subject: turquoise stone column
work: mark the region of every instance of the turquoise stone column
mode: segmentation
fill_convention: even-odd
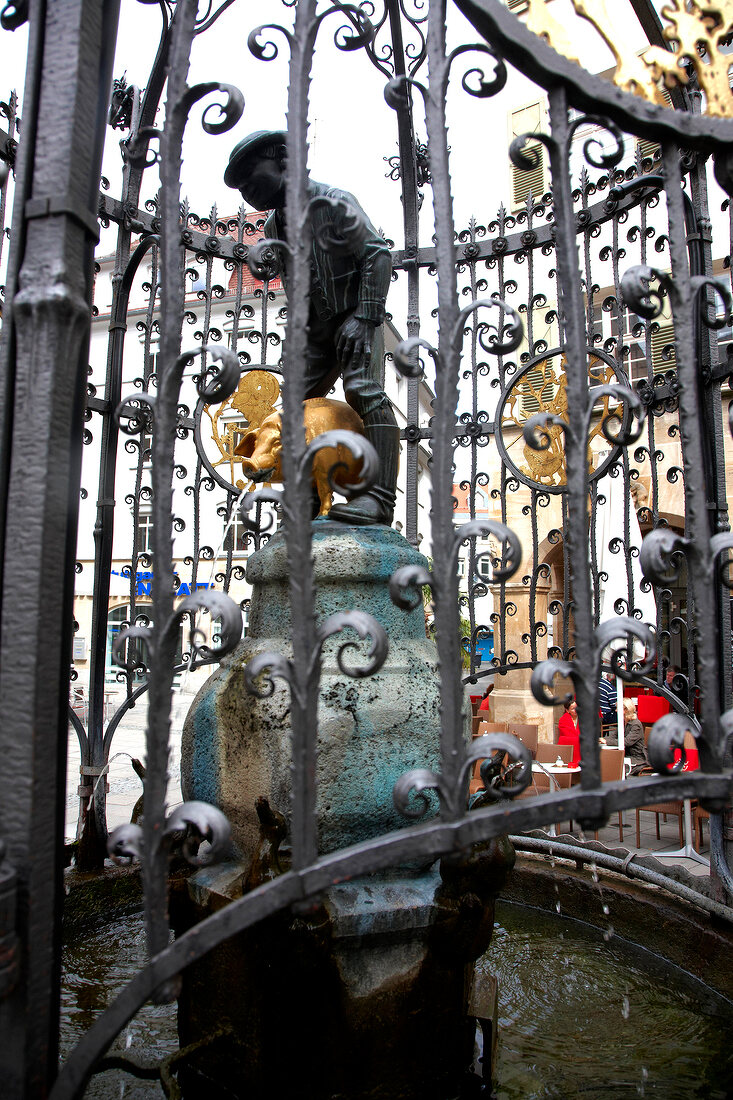
[[[428,563],[397,531],[383,527],[350,527],[330,521],[316,521],[313,526],[313,560],[316,622],[335,612],[356,609],[369,613],[385,628],[389,641],[389,654],[378,674],[362,679],[350,678],[339,669],[336,659],[337,648],[352,637],[358,644],[344,656],[349,665],[366,664],[369,645],[346,631],[329,640],[324,647],[318,720],[318,811],[320,851],[325,853],[394,830],[406,823],[393,806],[392,790],[399,776],[416,766],[439,770],[439,684],[434,643],[425,636],[423,604],[412,611],[401,610],[390,601],[389,579],[400,566]],[[251,857],[258,845],[259,825],[254,801],[262,795],[288,819],[290,802],[291,758],[288,685],[277,680],[274,695],[262,700],[246,693],[242,669],[257,653],[272,652],[292,656],[286,549],[283,536],[279,533],[248,562],[247,577],[253,587],[248,636],[200,690],[185,723],[182,747],[182,781],[184,798],[212,802],[221,808],[231,822],[234,838],[243,858]],[[436,799],[428,816],[438,810]]]

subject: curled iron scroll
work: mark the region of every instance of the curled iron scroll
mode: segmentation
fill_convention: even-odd
[[[201,123],[204,131],[209,134],[217,134],[226,132],[238,122],[244,112],[244,99],[240,90],[234,85],[216,82],[208,82],[196,85],[187,89],[176,105],[176,110],[182,112],[187,117],[194,103],[210,93],[216,91],[224,91],[227,95],[227,100],[225,104],[213,103],[208,105],[203,112]],[[219,112],[221,121],[215,122],[209,121],[207,115],[216,108]]]
[[[283,256],[290,254],[290,249],[286,242],[276,239],[263,238],[248,248],[245,262],[254,278],[266,282],[278,277],[281,273]]]
[[[205,344],[196,354],[208,354],[216,362],[221,363],[221,368],[212,372],[212,368],[208,368],[205,374],[199,377],[197,384],[197,389],[200,397],[208,404],[218,404],[224,401],[234,393],[240,381],[242,366],[238,356],[235,352],[227,348],[221,348]],[[213,373],[213,377],[208,376]]]
[[[348,473],[348,466],[342,459],[337,459],[328,472],[329,486],[350,495],[362,492],[373,484],[379,472],[379,458],[373,445],[364,437],[354,432],[341,429],[335,429],[320,434],[309,444],[303,456],[299,469],[299,480],[310,482],[313,463],[319,451],[330,448],[337,449],[344,446],[351,454],[355,464],[361,462],[358,478],[351,482],[343,481],[336,483],[335,478],[340,469]]]
[[[269,652],[256,655],[244,668],[244,675],[245,685],[249,693],[263,699],[272,696],[275,689],[274,678],[278,677],[286,681],[292,690],[294,678],[291,662],[281,654]]]
[[[419,607],[422,602],[422,586],[433,586],[434,580],[432,573],[424,566],[417,564],[411,564],[399,568],[390,576],[389,587],[390,598],[395,605],[405,611],[412,611]]]
[[[521,171],[532,171],[538,166],[540,159],[537,151],[532,147],[541,142],[550,152],[557,146],[553,138],[544,133],[538,131],[520,134],[514,138],[510,144],[508,152],[512,164]]]
[[[552,437],[547,429],[551,426],[556,426],[565,431],[568,426],[565,420],[557,414],[544,411],[531,415],[523,426],[523,437],[528,446],[533,450],[538,451],[548,450],[553,442]]]
[[[137,649],[131,646],[128,652],[128,660],[123,660],[122,655],[123,647],[129,642],[139,641],[151,648],[154,642],[154,628],[140,625],[133,625],[119,631],[112,645],[112,662],[130,673],[141,672],[148,672],[147,667],[138,654]]]
[[[589,393],[589,418],[592,414],[594,404],[603,397],[612,398],[624,406],[624,416],[620,416],[617,407],[609,408],[602,419],[601,430],[605,438],[614,446],[625,446],[633,443],[640,437],[644,427],[646,408],[638,394],[627,386],[614,383],[610,383],[592,388]],[[611,429],[614,423],[619,423],[619,429],[615,432]]]
[[[468,747],[462,773],[464,780],[468,778],[468,771],[476,761],[492,757],[492,753],[503,752],[512,762],[512,786],[499,782],[494,783],[494,789],[505,796],[515,797],[527,788],[532,778],[532,758],[529,749],[517,738],[509,734],[495,733],[475,738]]]
[[[441,791],[442,780],[440,775],[428,769],[413,769],[401,775],[393,787],[393,802],[396,809],[401,815],[409,819],[416,820],[422,817],[430,807],[430,802],[424,793],[429,790]],[[416,798],[418,805],[411,805],[411,796]]]
[[[278,31],[284,36],[291,50],[294,43],[294,38],[285,28],[277,24],[265,24],[257,27],[250,32],[247,41],[248,48],[254,57],[262,61],[271,61],[277,58],[279,53],[276,43],[270,39],[260,42],[260,37],[266,30]]]
[[[344,675],[353,678],[364,678],[372,675],[383,666],[389,647],[387,635],[383,626],[372,616],[358,609],[330,614],[317,629],[317,649],[320,656],[325,640],[346,629],[354,630],[363,641],[370,637],[372,642],[368,655],[369,661],[364,666],[348,666],[344,664],[343,655],[346,650],[359,648],[355,641],[345,641],[338,647],[337,660],[339,668]]]
[[[114,417],[121,432],[130,435],[141,435],[149,432],[154,422],[155,406],[155,395],[147,393],[141,393],[124,398],[115,409]]]
[[[577,130],[584,126],[591,126],[598,130],[604,130],[612,135],[616,142],[616,148],[610,151],[605,151],[602,142],[596,133],[585,141],[583,148],[583,153],[586,160],[591,166],[600,170],[607,170],[612,168],[623,159],[625,149],[623,136],[619,128],[607,119],[593,115],[582,115],[573,121],[569,130],[568,140],[571,141]],[[594,146],[600,147],[601,155],[596,159],[591,151]]]
[[[698,734],[688,718],[679,714],[667,714],[658,719],[652,728],[649,738],[647,749],[650,763],[656,772],[663,774],[676,774],[684,769],[687,759],[684,743],[685,736],[689,731],[696,739]],[[679,750],[680,756],[675,759]]]
[[[483,519],[474,519],[456,528],[452,557],[457,569],[460,546],[463,542],[476,537],[494,537],[502,548],[501,554],[492,554],[492,561],[503,563],[495,566],[491,579],[493,583],[508,579],[515,574],[521,564],[522,550],[520,540],[514,531],[499,521]],[[479,557],[486,556],[484,551]]]
[[[553,681],[556,676],[561,676],[573,680],[578,670],[573,663],[555,658],[550,658],[536,665],[532,672],[530,686],[533,695],[541,703],[548,706],[563,705],[571,702],[574,696],[573,692],[569,691],[559,696],[555,695],[553,689]]]
[[[338,2],[320,14],[315,21],[318,27],[330,15],[336,12],[348,16],[351,26],[343,25],[337,29],[334,35],[334,44],[341,51],[350,52],[369,45],[373,40],[375,33],[375,29],[363,8],[350,4]]]
[[[630,682],[639,676],[653,671],[656,652],[656,636],[648,625],[632,617],[618,615],[606,620],[598,626],[594,633],[594,640],[599,666],[602,652],[611,644],[621,642],[625,644],[614,646],[610,656],[610,663],[613,674],[623,680]],[[629,642],[629,636],[636,639],[644,648],[644,657],[641,662],[635,661],[633,642]]]
[[[505,87],[508,75],[506,66],[502,58],[486,43],[464,44],[451,52],[447,60],[447,69],[451,68],[455,59],[464,54],[471,52],[483,53],[492,58],[495,63],[494,79],[489,81],[484,79],[484,71],[476,66],[467,70],[462,77],[461,86],[468,94],[477,98],[487,98],[497,94]],[[475,88],[468,81],[471,76],[478,76],[478,84]]]
[[[690,540],[680,535],[670,528],[657,528],[646,535],[643,540],[640,552],[640,561],[644,576],[657,585],[664,586],[673,582],[678,578],[682,562],[690,546]]]
[[[419,378],[423,376],[424,372],[418,353],[418,348],[424,348],[433,359],[437,366],[439,362],[439,352],[426,340],[419,337],[411,337],[399,342],[395,348],[393,354],[394,365],[405,378]]]
[[[173,615],[166,626],[164,634],[169,634],[177,632],[179,625],[186,616],[191,617],[190,645],[192,654],[190,665],[191,670],[219,660],[234,649],[242,635],[242,616],[240,607],[228,595],[215,589],[207,589],[184,598],[177,606]],[[219,632],[221,639],[221,646],[211,647],[205,644],[203,632],[195,626],[195,614],[200,611],[208,611],[212,619],[218,618],[222,622]]]
[[[249,512],[258,505],[268,503],[281,508],[284,501],[282,491],[269,488],[264,488],[245,493],[239,506],[239,510],[244,526],[250,531],[261,534],[271,531],[276,521],[273,513],[267,513],[267,523],[258,524],[255,520],[250,519]]]
[[[673,285],[667,273],[647,265],[637,265],[627,269],[621,279],[620,287],[622,296],[627,306],[640,316],[646,319],[654,319],[662,314],[664,299],[664,291],[670,289]],[[655,279],[659,285],[659,290],[652,290],[652,283]]]
[[[195,866],[203,866],[216,862],[226,853],[232,831],[229,822],[223,813],[216,806],[200,801],[189,801],[177,806],[167,818],[164,829],[163,836],[170,841],[183,834],[181,847],[182,853],[188,862]],[[202,842],[207,842],[208,847],[202,855],[200,851]]]
[[[506,330],[505,335],[494,328],[495,335],[486,342],[485,333],[493,330],[486,322],[480,322],[479,343],[486,352],[497,356],[511,353],[521,345],[524,335],[522,320],[517,311],[497,296],[486,299],[477,299],[459,313],[452,335],[452,342],[457,348],[461,344],[466,321],[470,314],[484,308],[497,309],[510,318],[509,322],[503,326]]]

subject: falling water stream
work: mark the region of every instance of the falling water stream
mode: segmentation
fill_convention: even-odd
[[[725,1100],[733,1087],[733,1048],[729,1042],[733,1021],[733,1005],[684,972],[616,937],[604,942],[604,927],[596,928],[565,917],[507,903],[499,903],[492,947],[479,964],[498,976],[500,1007],[498,1064],[495,1077],[497,1100],[600,1100],[640,1096],[662,1100]],[[132,915],[78,936],[64,948],[61,1053],[64,1057],[96,1017],[144,963],[144,937],[140,915]],[[177,1044],[175,1006],[146,1005],[122,1032],[113,1049],[147,1064],[156,1063],[175,1051]],[[94,1077],[85,1094],[88,1100],[163,1097],[160,1085],[112,1069]]]

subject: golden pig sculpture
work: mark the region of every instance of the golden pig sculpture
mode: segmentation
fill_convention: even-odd
[[[243,471],[255,482],[282,482],[281,457],[281,417],[277,411],[264,418],[260,427],[248,430],[234,451],[241,458]],[[315,456],[312,469],[312,479],[320,501],[319,518],[327,516],[331,509],[333,498],[329,475],[332,470],[333,485],[340,487],[356,481],[361,471],[362,463],[360,458],[356,459],[344,445],[320,449]],[[311,398],[304,401],[305,440],[308,446],[318,435],[340,428],[365,436],[363,421],[347,403],[327,398]]]

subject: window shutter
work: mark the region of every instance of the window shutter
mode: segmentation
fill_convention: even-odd
[[[660,325],[658,331],[652,333],[651,337],[652,357],[652,367],[655,374],[676,368],[676,357],[673,349],[669,359],[663,358],[663,351],[666,346],[674,344],[674,326],[671,321]]]
[[[512,209],[516,210],[524,206],[530,193],[536,198],[541,197],[548,189],[546,153],[544,146],[539,142],[528,142],[522,151],[537,162],[532,169],[525,171],[512,165]],[[531,134],[542,129],[544,112],[540,101],[511,113],[511,139],[523,134]]]
[[[555,385],[550,376],[546,378],[545,369],[548,364],[545,363],[527,372],[521,383],[521,402],[522,414],[528,417],[546,408],[551,402],[554,396]]]

